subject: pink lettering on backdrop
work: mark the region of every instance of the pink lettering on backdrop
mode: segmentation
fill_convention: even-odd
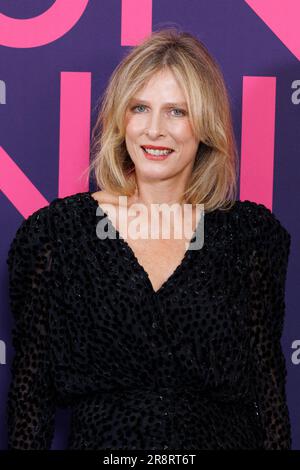
[[[290,51],[300,60],[300,38],[299,29],[300,7],[300,0],[245,0],[246,2]]]
[[[44,45],[52,42],[61,37],[73,28],[83,14],[88,4],[89,0],[57,0],[47,11],[33,18],[21,19],[16,19],[0,13],[0,45],[17,48],[30,48]]]
[[[88,190],[89,184],[88,178],[83,179],[83,173],[87,168],[89,164],[90,134],[91,85],[91,72],[61,72],[61,79],[60,118],[59,159],[59,197],[64,197],[74,193]]]
[[[152,32],[152,0],[122,0],[121,13],[121,46],[133,46],[138,44]]]
[[[240,195],[241,200],[248,199],[258,203],[262,203],[272,210],[273,188],[274,154],[275,122],[276,96],[276,77],[252,77],[244,76],[243,81],[242,119],[241,154]]]
[[[1,146],[0,149],[0,186],[2,191],[24,218],[26,218],[39,208],[47,206],[49,204],[45,197],[44,197],[30,180],[5,151]]]
[[[74,193],[88,190],[89,183],[87,169],[89,164],[90,130],[91,88],[91,72],[62,72],[61,77],[60,120],[58,197],[63,197]],[[26,218],[39,208],[47,206],[49,202],[5,151],[1,146],[0,148],[0,187],[2,191],[21,214]]]

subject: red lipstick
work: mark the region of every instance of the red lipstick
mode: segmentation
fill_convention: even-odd
[[[148,145],[144,145],[141,147],[144,147],[155,150],[173,150],[172,148],[160,146]]]
[[[141,147],[143,151],[144,156],[149,160],[154,160],[156,161],[165,160],[170,157],[169,156],[173,154],[174,150],[164,147],[158,147],[152,145],[150,146],[144,146],[147,148],[157,150],[172,150],[172,151],[165,155],[151,155],[151,154],[146,152],[146,150],[142,147]]]

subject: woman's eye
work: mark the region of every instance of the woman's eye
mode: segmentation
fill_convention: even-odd
[[[174,108],[170,111],[179,111],[180,114],[176,113],[175,116],[182,116],[186,114],[186,111],[182,110],[178,108]],[[134,111],[138,109],[139,108],[145,108],[145,106],[143,105],[137,105],[132,108],[133,112]]]
[[[173,111],[178,111],[182,114],[179,115],[184,115],[187,113],[185,111],[177,108],[174,108]],[[178,117],[178,114],[177,115]]]
[[[136,105],[138,106],[134,106],[132,109],[132,110],[136,110],[138,108],[145,108],[145,106],[143,105]]]

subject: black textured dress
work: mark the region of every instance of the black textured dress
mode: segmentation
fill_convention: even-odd
[[[206,214],[204,220],[204,246],[199,250],[187,250],[181,263],[159,289],[155,291],[147,274],[124,239],[116,230],[117,239],[99,239],[96,233],[96,224],[108,215],[101,209],[88,191],[53,200],[48,206],[38,210],[22,223],[10,247],[8,259],[11,310],[14,316],[13,341],[15,353],[11,369],[12,375],[7,405],[9,449],[50,449],[54,432],[55,410],[59,407],[70,408],[72,417],[68,449],[195,449],[291,449],[290,423],[285,391],[286,367],[280,341],[283,327],[285,307],[285,283],[291,239],[290,234],[264,205],[248,201],[239,201],[228,211],[215,210]],[[114,227],[108,218],[108,227]]]

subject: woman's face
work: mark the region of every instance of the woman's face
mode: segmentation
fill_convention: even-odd
[[[154,75],[142,90],[134,96],[129,105],[126,113],[125,122],[126,133],[125,138],[127,150],[135,166],[136,175],[149,180],[172,178],[182,172],[187,175],[191,173],[199,143],[193,134],[189,119],[187,105],[185,97],[172,72],[168,69]],[[147,158],[142,147],[147,145],[167,147],[174,150],[166,159],[158,160]]]

